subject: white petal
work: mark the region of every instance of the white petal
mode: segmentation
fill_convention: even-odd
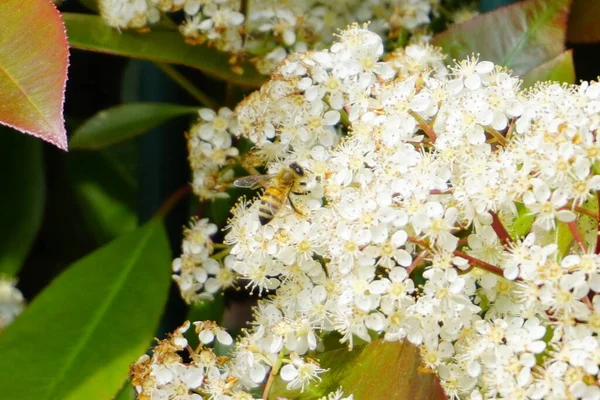
[[[471,90],[475,90],[481,87],[481,80],[480,76],[476,74],[472,74],[464,79],[464,86],[467,88]]]
[[[556,217],[559,221],[566,222],[571,222],[575,220],[576,218],[576,214],[569,210],[561,210],[556,213]]]
[[[365,319],[365,325],[370,329],[378,332],[382,330],[384,326],[384,320],[382,315],[378,313],[373,313],[368,315]]]
[[[389,277],[391,281],[396,283],[404,281],[407,278],[408,274],[405,269],[401,268],[394,268],[389,272]]]
[[[489,61],[480,61],[475,67],[475,71],[479,74],[486,74],[492,72],[494,68],[494,63],[493,63]]]
[[[503,274],[505,278],[510,280],[514,280],[518,277],[519,273],[519,268],[515,266],[511,266],[505,269],[504,268]]]
[[[324,124],[327,125],[335,125],[340,119],[340,115],[339,111],[335,110],[330,110],[325,113],[323,117],[324,119]]]
[[[405,250],[401,249],[397,251],[396,252],[394,257],[398,264],[404,267],[406,267],[410,266],[413,260],[411,254]]]
[[[261,364],[255,364],[250,370],[250,378],[253,382],[257,383],[261,383],[265,378],[267,372],[265,367]]]
[[[471,362],[467,367],[467,371],[468,375],[472,377],[476,377],[480,375],[481,371],[481,366],[479,363],[475,362]]]
[[[407,233],[403,230],[398,230],[392,235],[391,240],[395,247],[399,247],[403,245],[406,241],[408,237]]]
[[[230,334],[224,330],[220,329],[219,328],[216,332],[216,336],[218,341],[222,344],[228,346],[232,344],[233,340]]]
[[[216,117],[216,113],[212,109],[204,108],[199,110],[199,114],[202,119],[206,121],[211,121]]]
[[[201,343],[202,342],[204,344],[208,344],[213,342],[215,336],[213,332],[209,330],[204,330],[200,332],[198,336]]]
[[[294,380],[298,375],[298,371],[294,365],[292,364],[286,364],[280,371],[280,375],[282,379],[288,382]]]

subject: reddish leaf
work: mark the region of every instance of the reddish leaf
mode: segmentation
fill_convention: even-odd
[[[67,138],[62,114],[68,62],[68,48],[64,25],[58,11],[50,0],[0,0],[0,15],[4,16],[0,28],[0,103],[0,123],[45,140],[63,149],[67,150]]]
[[[540,81],[554,81],[564,83],[575,83],[575,71],[573,61],[573,55],[571,50],[567,50],[554,58],[530,70],[525,74],[521,76],[523,80],[522,88],[533,86],[534,83]]]
[[[589,43],[600,42],[600,25],[598,22],[598,18],[600,14],[600,1],[580,0],[574,0],[571,10],[568,29],[568,41],[576,43]]]
[[[521,75],[559,55],[565,50],[566,22],[570,0],[526,0],[482,15],[465,23],[456,25],[438,35],[434,39],[434,44],[440,46],[452,58],[461,59],[473,53],[479,53],[482,60],[487,60],[512,69],[516,75]]]
[[[383,399],[392,400],[444,400],[446,397],[435,375],[419,371],[420,359],[418,348],[407,342],[385,342],[381,340],[362,346],[357,346],[352,352],[344,348],[325,352],[319,355],[320,366],[330,370],[321,375],[323,380],[317,385],[312,385],[303,392],[286,390],[286,384],[278,377],[269,394],[269,400],[274,400],[280,398],[302,400],[306,400],[319,398],[342,387],[346,396],[352,394],[355,400]]]

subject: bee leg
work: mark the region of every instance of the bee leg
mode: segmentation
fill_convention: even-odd
[[[303,216],[305,215],[297,209],[292,200],[290,196],[288,194],[288,199],[291,206],[294,211],[299,214]]]

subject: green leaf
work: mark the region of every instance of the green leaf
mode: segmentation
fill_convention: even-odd
[[[568,29],[568,41],[575,43],[592,43],[600,41],[600,24],[598,24],[598,17],[600,14],[600,2],[587,0],[574,0],[571,8]]]
[[[274,400],[278,397],[301,400],[316,399],[342,387],[346,396],[350,394],[354,394],[354,400],[386,399],[391,400],[428,400],[447,399],[434,374],[419,372],[420,358],[418,348],[407,342],[385,342],[381,339],[369,344],[355,347],[352,352],[344,348],[325,352],[319,355],[320,364],[322,368],[330,368],[327,372],[321,375],[323,379],[320,384],[311,386],[302,393],[298,390],[294,391],[285,390],[286,383],[278,377],[269,394],[269,399]]]
[[[119,392],[114,398],[114,400],[135,400],[136,398],[136,394],[133,386],[129,380],[127,380]]]
[[[67,149],[67,137],[62,114],[68,62],[68,47],[63,24],[59,13],[49,0],[1,0],[0,5],[0,15],[4,17],[0,27],[0,112],[0,123],[45,140],[62,149]]]
[[[597,218],[580,212],[577,222],[577,229],[581,234],[585,244],[588,249],[594,249],[598,240],[598,222]],[[582,208],[586,209],[598,216],[598,196],[589,196],[582,206]]]
[[[102,244],[136,228],[138,220],[135,209],[137,192],[135,180],[120,166],[114,156],[105,151],[100,152],[73,152],[67,160],[69,177],[78,204],[83,212],[86,225],[98,244]]]
[[[16,275],[23,264],[36,237],[42,222],[45,199],[45,188],[42,147],[39,141],[2,127],[0,131],[0,179],[5,189],[2,194],[2,207],[0,207],[0,224],[2,228],[0,232],[0,273],[11,275]]]
[[[527,0],[503,7],[475,18],[462,24],[454,25],[449,29],[434,37],[433,44],[442,47],[450,58],[461,59],[473,53],[480,53],[480,59],[490,61],[513,70],[516,75],[523,75],[528,71],[554,58],[565,50],[566,22],[570,0]]]
[[[22,400],[67,399],[106,400],[117,394],[127,376],[129,365],[145,352],[151,342],[165,303],[170,282],[170,253],[169,244],[161,221],[153,220],[141,228],[108,244],[75,263],[47,287],[16,320],[0,336],[0,371],[11,371],[0,375],[1,398]]]
[[[524,88],[533,86],[537,81],[553,81],[563,83],[575,83],[575,73],[572,50],[567,50],[554,58],[530,70],[520,78],[524,79],[522,85]]]
[[[558,248],[557,251],[559,260],[568,254],[574,239],[574,237],[570,229],[568,224],[563,222],[557,221],[555,242]]]
[[[147,33],[140,33],[133,31],[126,31],[120,32],[110,27],[98,16],[69,13],[63,13],[69,39],[71,46],[77,49],[108,53],[123,56],[184,65],[201,70],[207,74],[230,83],[242,86],[259,87],[267,78],[261,75],[249,64],[243,65],[244,75],[239,75],[231,71],[229,63],[229,55],[207,46],[193,46],[186,44],[180,33],[160,26],[154,27],[152,31]]]
[[[70,139],[71,149],[97,149],[106,147],[134,137],[168,120],[178,116],[197,113],[199,108],[166,103],[129,103],[110,108],[99,112],[82,124]]]
[[[507,224],[507,230],[512,238],[516,240],[525,237],[530,231],[532,226],[535,219],[535,215],[531,214],[530,211],[523,203],[517,202],[516,205],[518,215],[510,225]]]

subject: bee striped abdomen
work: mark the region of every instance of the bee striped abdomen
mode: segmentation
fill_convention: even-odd
[[[261,203],[259,209],[259,220],[262,225],[268,224],[280,210],[286,200],[289,189],[270,185],[261,197]]]

